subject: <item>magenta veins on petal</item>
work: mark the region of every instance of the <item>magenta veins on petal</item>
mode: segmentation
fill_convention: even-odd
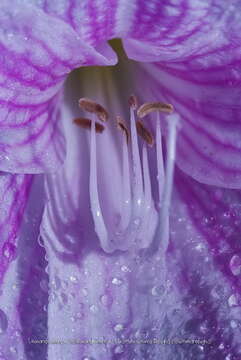
[[[240,294],[241,249],[240,244],[241,223],[240,208],[241,130],[240,125],[241,43],[240,0],[202,0],[148,0],[81,0],[1,0],[0,5],[0,312],[0,360],[100,360],[218,359],[235,360],[240,358],[241,299]]]

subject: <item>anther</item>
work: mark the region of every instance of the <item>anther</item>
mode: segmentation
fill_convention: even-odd
[[[149,146],[153,146],[154,142],[154,140],[153,136],[150,131],[146,128],[140,120],[139,119],[136,123],[137,132]]]
[[[80,99],[79,100],[79,106],[84,110],[91,113],[95,113],[99,119],[100,120],[104,122],[108,120],[109,116],[109,115],[106,109],[101,105],[97,103],[90,99],[86,98],[82,98]]]
[[[85,129],[91,129],[91,120],[87,118],[77,118],[73,120],[74,123],[79,126]],[[105,128],[102,124],[95,122],[95,129],[96,133],[101,133],[103,132]]]
[[[154,111],[158,111],[162,112],[171,113],[173,112],[173,106],[170,104],[163,103],[159,102],[151,102],[149,103],[145,103],[140,106],[137,112],[138,117],[142,118]]]
[[[131,95],[129,98],[129,105],[132,109],[136,110],[138,106],[138,101],[136,96],[135,95]]]
[[[119,116],[116,117],[117,123],[117,128],[122,131],[123,131],[126,137],[127,145],[129,142],[129,140],[130,136],[129,131],[123,119]]]

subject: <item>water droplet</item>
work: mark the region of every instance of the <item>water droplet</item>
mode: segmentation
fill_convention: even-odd
[[[48,290],[48,281],[45,279],[44,279],[40,281],[40,285],[41,289],[45,292],[48,292],[49,288]]]
[[[68,300],[68,298],[66,294],[65,293],[61,293],[60,295],[60,299],[63,304],[67,304]]]
[[[117,332],[119,332],[123,330],[124,326],[121,324],[117,324],[114,326],[114,330]]]
[[[85,288],[83,288],[82,291],[83,295],[86,296],[88,295],[88,290]]]
[[[15,336],[18,337],[22,336],[21,335],[21,331],[20,330],[16,330],[15,332]]]
[[[228,298],[228,303],[230,307],[234,306],[238,306],[238,301],[237,297],[233,294]]]
[[[91,305],[90,307],[90,311],[93,313],[97,313],[98,311],[98,307],[95,305]]]
[[[37,241],[39,245],[39,246],[44,247],[44,242],[43,238],[39,235]]]
[[[0,309],[0,334],[2,334],[7,330],[8,324],[8,320],[6,315],[3,310]]]
[[[2,252],[5,258],[6,258],[10,261],[14,260],[16,257],[16,247],[13,243],[7,242],[5,242],[2,249]]]
[[[218,349],[223,350],[225,347],[223,343],[221,343],[218,348]]]
[[[51,286],[54,290],[58,290],[61,286],[61,281],[57,275],[55,275],[53,280],[51,282]]]
[[[233,329],[234,329],[238,327],[238,324],[235,320],[231,320],[230,324]]]
[[[10,346],[9,350],[11,351],[9,352],[16,353],[17,353],[17,349],[13,346]]]
[[[151,290],[152,295],[155,296],[161,296],[165,291],[165,290],[164,286],[160,285],[162,286],[154,286]]]
[[[112,284],[117,285],[118,286],[122,284],[124,282],[122,280],[117,278],[113,278],[112,280]]]
[[[79,319],[83,318],[84,316],[84,314],[80,312],[77,312],[76,314],[76,318]]]
[[[114,353],[116,354],[120,354],[124,352],[124,346],[122,345],[117,345],[114,349]]]
[[[232,271],[233,275],[237,276],[241,274],[241,260],[240,256],[236,255],[235,255],[231,258],[230,263],[230,270]]]
[[[121,268],[122,271],[125,272],[131,272],[131,271],[126,265],[122,265]]]
[[[95,360],[93,357],[85,356],[80,360]]]
[[[70,281],[73,283],[77,283],[78,281],[77,277],[76,277],[72,275],[70,277]]]
[[[107,306],[111,305],[112,301],[110,297],[111,296],[109,296],[105,294],[100,297],[100,302],[105,306]]]
[[[133,223],[135,227],[139,227],[141,223],[141,219],[139,218],[135,218],[133,221]]]

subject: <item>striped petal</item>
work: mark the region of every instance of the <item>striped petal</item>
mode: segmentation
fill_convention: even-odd
[[[182,13],[181,17],[177,18],[171,13],[165,19],[174,20],[166,26],[166,33],[155,43],[142,44],[136,40],[126,41],[126,50],[129,56],[135,60],[151,62],[135,67],[139,78],[141,92],[144,99],[157,100],[163,99],[172,104],[182,120],[182,124],[177,145],[177,162],[180,168],[199,181],[204,183],[233,188],[241,188],[241,160],[240,156],[241,144],[241,108],[240,104],[241,84],[241,68],[240,64],[241,44],[240,38],[241,28],[239,19],[240,7],[240,2],[231,1],[227,4],[221,1],[204,1],[198,2],[184,1],[179,4],[172,6]],[[149,84],[144,89],[140,83]]]
[[[241,318],[239,303],[240,246],[238,242],[240,231],[240,193],[236,190],[226,190],[198,183],[181,172],[177,172],[170,211],[166,216],[170,216],[170,239],[168,248],[165,228],[159,227],[156,233],[156,248],[149,243],[141,247],[141,235],[133,246],[131,237],[126,237],[127,246],[110,251],[101,242],[91,202],[92,191],[90,187],[91,171],[91,146],[93,133],[80,128],[75,132],[74,124],[66,121],[65,126],[67,137],[67,155],[64,167],[54,174],[49,174],[46,178],[47,201],[41,226],[41,236],[44,240],[49,260],[50,298],[48,309],[48,334],[50,342],[60,339],[61,347],[51,342],[48,346],[48,357],[52,359],[64,357],[64,360],[84,358],[109,360],[122,358],[133,359],[187,358],[191,356],[197,359],[230,357],[230,343],[233,356],[240,356],[240,345],[239,326]],[[113,246],[113,224],[107,214],[122,210],[116,206],[119,200],[112,193],[121,194],[124,186],[121,181],[121,161],[116,161],[116,153],[122,147],[112,132],[112,141],[105,134],[111,124],[106,124],[104,133],[96,135],[96,143],[99,160],[97,175],[101,174],[98,185],[100,206],[95,202],[97,216],[102,214]],[[156,165],[150,160],[150,171],[152,182],[156,181]],[[77,108],[66,109],[66,119],[75,117]],[[183,343],[163,346],[162,342],[167,339]],[[158,192],[154,185],[151,191],[157,200]],[[130,160],[130,166],[138,165],[134,156]],[[160,210],[156,201],[155,212],[159,214]],[[93,82],[98,95],[98,81]],[[151,149],[149,155],[153,161],[154,155]],[[158,344],[145,344],[155,340]],[[189,344],[196,339],[200,343]],[[71,96],[67,87],[67,96]],[[141,230],[146,235],[146,228]]]
[[[241,264],[239,237],[240,231],[240,191],[220,189],[198,183],[179,172],[176,177],[172,206],[170,210],[170,246],[167,252],[162,252],[162,233],[155,253],[138,252],[138,247],[124,252],[118,251],[108,254],[100,248],[91,220],[87,199],[87,173],[81,171],[82,177],[79,188],[78,197],[73,198],[73,189],[77,187],[77,179],[68,175],[67,179],[61,174],[48,176],[48,202],[42,226],[42,235],[45,241],[49,260],[50,294],[50,302],[48,308],[48,334],[50,342],[48,346],[48,355],[50,359],[60,358],[64,352],[64,360],[84,358],[96,359],[101,358],[108,360],[123,358],[151,359],[170,358],[223,359],[227,356],[240,356],[240,342],[239,329],[241,318],[240,305],[240,284],[239,279]],[[170,346],[162,343],[169,340],[175,342]],[[50,341],[62,341],[61,346]],[[207,201],[212,200],[212,207]]]
[[[0,216],[0,260],[1,258],[0,267],[0,282],[1,282],[4,274],[9,265],[16,257],[17,253],[17,249],[16,245],[20,231],[25,209],[27,203],[29,191],[31,187],[32,175],[12,175],[1,173],[0,176],[0,195],[1,199]]]
[[[35,344],[30,341],[37,336],[42,339],[46,338],[47,330],[46,307],[48,299],[46,295],[48,290],[48,276],[45,270],[47,264],[45,258],[45,251],[41,248],[38,240],[39,234],[39,226],[42,216],[44,196],[43,195],[42,176],[24,176],[20,175],[14,176],[9,175],[4,181],[9,184],[8,188],[3,188],[3,178],[1,181],[1,192],[5,190],[4,204],[8,198],[9,206],[5,206],[5,212],[10,214],[7,219],[1,207],[0,214],[0,218],[6,220],[6,224],[2,224],[0,232],[1,242],[1,253],[0,257],[1,271],[1,276],[3,275],[3,265],[6,272],[3,280],[1,277],[0,301],[0,358],[9,360],[42,359],[46,356],[46,346],[43,344]],[[2,254],[2,242],[7,239],[10,246]],[[15,232],[16,242],[13,241],[12,233],[14,228]],[[9,253],[15,246],[16,252]],[[29,189],[31,180],[31,190]],[[22,211],[24,207],[24,217]],[[9,255],[12,255],[11,260]]]
[[[41,10],[25,2],[14,0],[10,6],[8,1],[2,0],[0,6],[0,20],[1,24],[0,35],[0,129],[0,170],[16,172],[37,172],[54,170],[63,158],[64,148],[64,142],[58,122],[60,114],[59,107],[62,101],[61,94],[61,88],[66,75],[75,67],[98,64],[107,65],[115,61],[115,55],[110,55],[102,45],[100,53],[84,43],[73,29],[63,21],[45,13]]]

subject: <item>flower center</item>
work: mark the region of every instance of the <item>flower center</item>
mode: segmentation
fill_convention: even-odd
[[[89,194],[91,211],[94,223],[95,231],[100,241],[102,249],[106,252],[146,249],[152,246],[156,247],[161,243],[164,250],[167,248],[169,236],[169,213],[174,169],[177,126],[179,120],[171,105],[159,102],[146,102],[139,107],[135,96],[129,96],[129,116],[126,105],[120,105],[121,100],[117,90],[119,83],[113,85],[112,75],[103,76],[103,70],[94,69],[95,77],[88,69],[89,76],[82,76],[83,90],[87,89],[87,95],[91,94],[90,98],[84,97],[79,99],[79,106],[84,114],[74,120],[74,124],[81,128],[90,129],[89,138],[90,169],[89,174]],[[114,195],[120,199],[117,206],[112,207],[113,193],[102,195],[100,184],[106,170],[111,174],[108,179],[110,185],[115,187]],[[103,157],[99,168],[98,157],[104,145],[107,150],[109,162],[103,162]],[[167,128],[166,135],[165,159],[163,152],[162,136],[163,128]],[[116,148],[119,155],[118,164],[120,171],[115,173],[114,167],[116,160],[114,156]],[[103,140],[98,139],[105,135],[110,145],[106,147]],[[126,92],[130,90],[129,80],[127,80]],[[151,132],[154,124],[155,138]],[[108,108],[102,104],[109,104]],[[110,172],[113,165],[113,173]],[[113,159],[110,158],[113,152]]]

